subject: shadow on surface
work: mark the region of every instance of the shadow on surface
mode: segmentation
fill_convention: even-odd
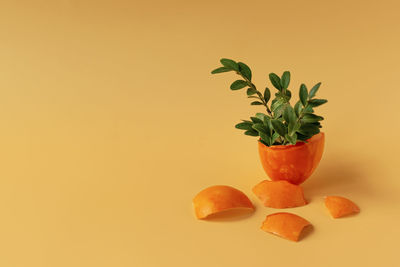
[[[314,227],[313,225],[309,225],[305,227],[304,227],[299,237],[299,241],[301,241],[308,238],[315,230],[314,231]]]
[[[255,210],[244,208],[239,208],[237,209],[233,209],[221,212],[208,216],[205,220],[213,222],[221,222],[238,221],[246,219],[252,216],[255,212]]]
[[[365,194],[372,195],[373,191],[367,181],[365,172],[363,168],[369,162],[353,161],[344,161],[328,159],[325,164],[321,164],[309,180],[304,183],[303,188],[308,202],[313,198],[326,196],[329,195],[337,195],[341,196],[352,195],[363,195]]]

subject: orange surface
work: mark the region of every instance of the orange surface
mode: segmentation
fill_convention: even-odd
[[[325,205],[333,218],[338,218],[346,216],[351,214],[358,213],[360,210],[358,206],[355,203],[348,199],[340,196],[327,196],[325,199]]]
[[[295,145],[288,145],[284,146],[282,145],[269,147],[259,142],[258,143],[259,153],[262,165],[268,176],[273,180],[286,180],[294,184],[300,184],[310,177],[311,175],[317,167],[321,159],[324,148],[325,136],[322,132],[310,138],[307,143],[299,142]]]
[[[311,225],[308,221],[301,217],[297,215],[290,213],[286,213],[282,212],[280,213],[276,213],[268,215],[260,228],[265,231],[282,237],[289,240],[297,242],[304,228],[305,227]]]
[[[400,2],[396,0],[276,1],[254,0],[245,1],[121,0],[12,0],[1,1],[0,12],[0,267],[330,267],[395,267],[399,265],[400,215],[399,121],[400,81]],[[234,58],[251,66],[254,82],[262,92],[267,85],[275,93],[267,77],[271,71],[281,75],[286,69],[291,72],[292,105],[297,101],[300,84],[305,83],[309,89],[318,82],[323,82],[316,97],[328,99],[328,103],[314,110],[325,119],[322,123],[326,141],[322,160],[310,178],[301,185],[308,202],[306,206],[283,210],[303,216],[315,226],[314,230],[298,243],[290,242],[259,230],[267,214],[280,211],[264,207],[251,190],[253,186],[268,178],[259,160],[257,138],[247,136],[233,126],[258,112],[266,112],[261,106],[250,106],[245,90],[231,91],[228,86],[239,77],[232,73],[211,76],[210,71],[218,66],[220,57]],[[199,220],[194,216],[192,199],[202,189],[215,184],[231,185],[245,193],[256,207],[248,216],[223,221]],[[323,197],[330,195],[348,196],[362,209],[356,216],[333,220],[326,210]]]
[[[260,199],[264,206],[274,208],[288,208],[302,206],[307,204],[301,187],[297,185],[295,185],[283,180],[279,181],[271,181],[265,180],[253,187],[253,191],[256,196]]]
[[[254,209],[253,205],[247,196],[242,192],[232,187],[228,186],[220,185],[212,186],[205,189],[200,192],[194,197],[193,202],[196,216],[200,219],[204,219],[210,215],[224,211],[241,208]]]

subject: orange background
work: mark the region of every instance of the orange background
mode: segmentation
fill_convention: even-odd
[[[140,267],[189,266],[395,266],[397,262],[400,217],[399,134],[400,32],[399,5],[397,1],[63,1],[2,1],[0,9],[0,148],[0,266],[10,267],[29,266],[136,266]],[[254,81],[260,89],[267,85],[267,73],[291,70],[292,76],[291,90],[297,93],[300,82],[309,85],[322,81],[318,96],[329,100],[328,104],[319,108],[317,113],[325,117],[326,149],[319,168],[304,185],[305,194],[310,203],[306,206],[289,210],[313,222],[314,231],[298,244],[262,232],[259,228],[266,215],[276,211],[261,206],[251,191],[252,186],[266,178],[258,158],[256,139],[244,135],[232,126],[263,108],[249,106],[244,91],[231,92],[227,87],[236,77],[231,73],[212,76],[209,71],[218,66],[221,56],[246,62],[253,70]],[[256,212],[246,219],[234,221],[199,221],[194,218],[191,201],[198,191],[213,184],[227,184],[244,191],[256,205]],[[343,195],[355,201],[361,208],[360,215],[337,220],[330,219],[322,204],[322,197],[328,194]]]

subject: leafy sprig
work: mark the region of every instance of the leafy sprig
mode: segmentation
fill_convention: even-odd
[[[241,76],[241,79],[235,80],[230,86],[230,90],[239,90],[247,87],[246,93],[248,98],[255,99],[250,104],[264,107],[267,113],[258,113],[249,120],[245,120],[235,125],[236,128],[243,130],[245,135],[254,136],[259,136],[261,142],[268,146],[279,145],[295,144],[299,141],[305,142],[314,135],[320,132],[322,117],[314,114],[314,108],[326,103],[328,100],[315,98],[316,94],[320,87],[321,83],[314,85],[309,92],[305,84],[301,84],[299,91],[299,99],[293,108],[290,103],[292,95],[289,87],[291,76],[290,72],[286,71],[280,76],[274,73],[270,73],[268,77],[273,87],[278,90],[275,94],[275,98],[271,100],[271,91],[267,86],[263,93],[257,89],[252,80],[252,70],[244,63],[224,58],[220,60],[222,66],[210,72],[214,74],[228,72],[232,71]]]

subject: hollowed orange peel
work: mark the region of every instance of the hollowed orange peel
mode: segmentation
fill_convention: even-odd
[[[267,216],[261,227],[261,229],[265,231],[279,236],[289,240],[297,242],[298,241],[302,231],[306,226],[311,225],[308,221],[301,217],[297,215],[290,213],[275,213]]]
[[[198,219],[204,219],[210,215],[229,210],[234,209],[249,209],[254,210],[254,206],[246,195],[242,192],[232,187],[223,185],[215,185],[217,186],[212,186],[205,189],[200,192],[194,197],[193,201],[195,213]]]
[[[304,198],[303,190],[300,186],[292,184],[284,180],[276,181],[271,181],[265,180],[253,187],[253,191],[256,196],[260,199],[264,206],[268,207],[277,208],[288,208],[302,206],[307,204]]]
[[[350,200],[346,198],[338,196],[327,196],[325,199],[325,205],[328,210],[333,218],[338,218],[359,212],[360,210],[358,206]]]

